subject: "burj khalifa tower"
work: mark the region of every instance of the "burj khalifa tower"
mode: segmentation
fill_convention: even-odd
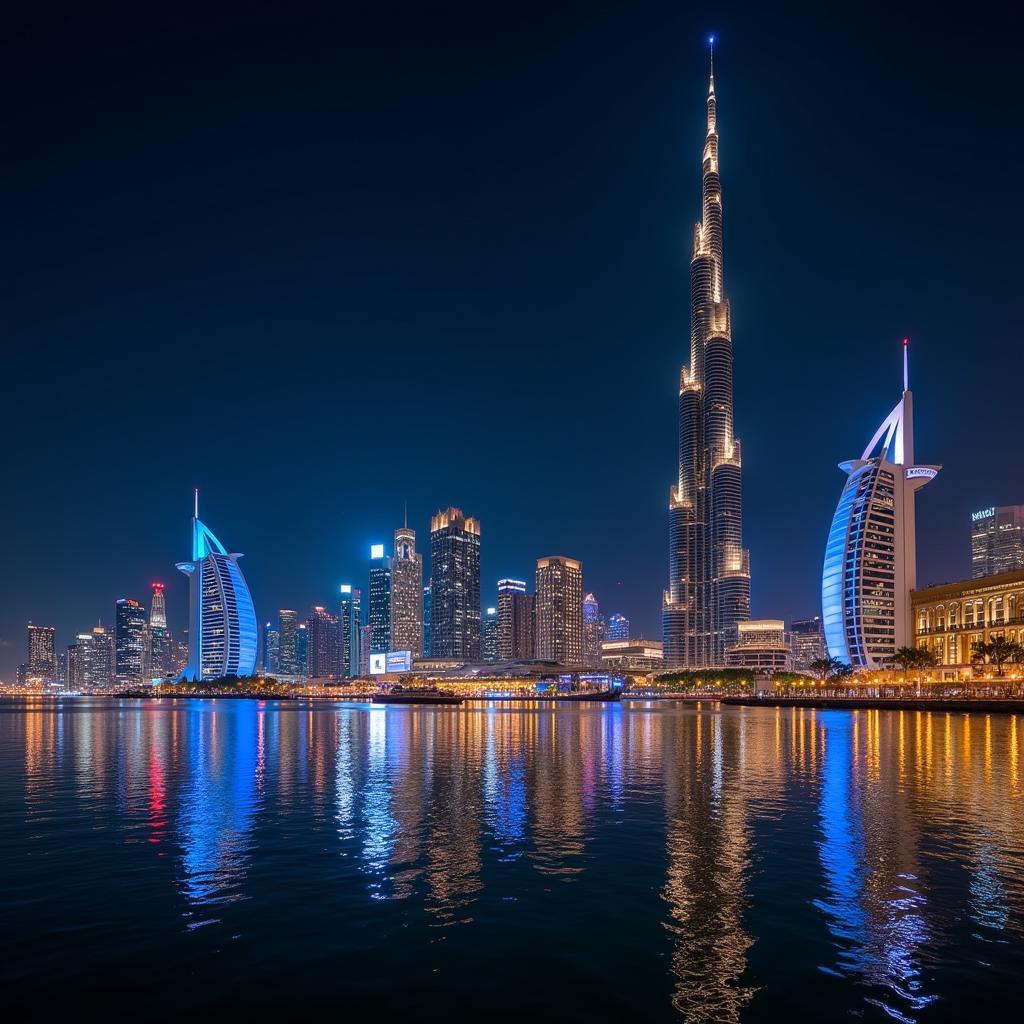
[[[678,479],[670,491],[669,586],[663,597],[664,652],[666,668],[703,668],[723,665],[725,648],[735,641],[738,622],[748,620],[750,587],[749,552],[742,545],[741,446],[734,433],[733,398],[733,355],[730,308],[724,287],[723,214],[714,72],[712,53],[707,102],[707,129],[703,152],[702,221],[695,225],[691,266],[691,326],[689,363],[681,368],[678,401]]]

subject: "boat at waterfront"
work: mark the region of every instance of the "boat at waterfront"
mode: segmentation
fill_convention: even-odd
[[[460,705],[464,702],[464,698],[440,690],[435,687],[408,688],[397,686],[387,693],[378,693],[373,695],[372,702],[379,704],[418,704],[441,705]]]

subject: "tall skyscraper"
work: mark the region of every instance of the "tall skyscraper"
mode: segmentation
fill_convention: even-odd
[[[481,657],[486,662],[493,663],[498,661],[498,615],[496,607],[488,607],[485,611],[482,619],[481,640]]]
[[[341,636],[341,656],[343,675],[349,679],[360,674],[360,648],[362,621],[361,606],[361,592],[359,588],[354,588],[349,584],[341,584],[340,591],[339,625]]]
[[[361,631],[359,651],[359,676],[364,677],[369,675],[369,667],[372,642],[372,627],[368,624],[361,626]]]
[[[76,644],[80,654],[82,689],[93,690],[101,690],[109,688],[113,680],[113,647],[110,636],[102,626],[95,626],[90,633],[78,634]]]
[[[823,625],[820,615],[809,619],[793,620],[791,627],[791,634],[793,661],[793,667],[799,671],[806,671],[813,662],[826,656],[826,646]]]
[[[296,629],[296,654],[297,670],[299,675],[304,676],[308,675],[308,631],[306,623],[298,623]]]
[[[976,579],[1001,573],[1024,569],[1024,505],[993,506],[973,512],[971,516],[971,546],[972,578]]]
[[[569,665],[581,665],[583,660],[582,587],[582,566],[578,560],[559,556],[538,559],[536,573],[536,650],[538,659]]]
[[[299,666],[297,646],[297,616],[295,611],[290,609],[279,609],[278,641],[278,670],[285,675],[299,675]]]
[[[391,596],[390,605],[391,632],[389,649],[397,651],[411,650],[414,659],[423,655],[423,578],[422,555],[416,552],[414,531],[404,526],[395,532],[394,553],[390,567]]]
[[[369,598],[368,621],[371,628],[371,653],[386,653],[391,647],[391,573],[390,560],[385,556],[384,544],[373,544],[371,548],[371,565],[369,573]]]
[[[137,600],[121,598],[115,604],[115,673],[118,683],[137,684],[142,678],[146,641],[146,613],[144,608]]]
[[[614,641],[621,641],[630,639],[631,631],[630,620],[620,613],[614,613],[609,617],[606,630],[607,640]]]
[[[885,667],[898,647],[914,645],[910,593],[916,584],[915,493],[937,475],[940,467],[914,465],[913,402],[908,380],[907,343],[904,339],[904,388],[900,401],[882,423],[859,459],[838,464],[847,476],[831,526],[825,554],[822,579],[822,615],[829,655],[861,670]]]
[[[268,621],[264,624],[262,636],[262,665],[264,673],[271,674],[277,672],[279,664],[279,635],[278,630],[274,628],[272,622]]]
[[[57,677],[57,662],[55,650],[55,627],[34,625],[30,622],[27,627],[27,664],[28,674],[33,678],[42,680],[44,685],[56,683]]]
[[[689,363],[682,368],[679,387],[678,478],[670,493],[669,587],[662,603],[665,667],[707,667],[723,665],[725,647],[736,640],[738,623],[749,618],[749,555],[742,545],[741,447],[733,428],[733,359],[730,308],[724,287],[722,190],[720,179],[715,86],[712,62],[707,101],[707,129],[703,155],[702,221],[695,228],[691,266],[691,326]]]
[[[77,641],[67,646],[66,655],[65,689],[72,692],[81,692],[85,687],[85,646]]]
[[[164,583],[154,582],[152,586],[152,596],[146,642],[148,646],[148,654],[146,661],[145,677],[151,679],[163,677],[172,673],[171,642],[167,624]]]
[[[341,678],[342,673],[341,635],[339,619],[321,606],[316,606],[307,620],[305,634],[308,646],[306,675],[311,679],[325,680]]]
[[[192,521],[192,561],[177,564],[177,568],[189,577],[190,616],[189,621],[189,661],[182,676],[187,680],[215,678],[227,675],[249,676],[255,671],[258,641],[256,616],[249,589],[238,565],[240,554],[227,552],[223,545],[198,518],[198,492],[196,492],[194,515]]]
[[[431,523],[431,651],[433,657],[479,661],[481,653],[480,640],[480,556],[481,528],[478,520],[466,516],[456,507],[437,512]]]
[[[535,656],[534,627],[534,597],[526,592],[526,581],[509,578],[498,580],[498,661],[511,661],[532,660]]]
[[[429,582],[423,589],[423,655],[428,658],[432,656],[431,635],[431,597],[432,593],[431,586]]]
[[[600,614],[598,602],[592,593],[588,593],[584,598],[582,611],[583,627],[583,664],[588,667],[600,667],[602,663],[602,650],[601,646],[605,639],[605,624]]]

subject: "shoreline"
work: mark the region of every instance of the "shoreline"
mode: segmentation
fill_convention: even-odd
[[[1024,698],[941,698],[931,697],[909,698],[870,698],[866,697],[848,698],[802,697],[721,697],[720,704],[731,706],[798,708],[807,708],[831,710],[886,710],[997,713],[1024,713]]]

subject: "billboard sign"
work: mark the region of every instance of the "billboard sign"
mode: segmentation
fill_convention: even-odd
[[[390,651],[385,655],[386,673],[406,673],[411,671],[412,667],[412,651],[404,650],[406,651]]]
[[[374,654],[371,652],[369,660],[369,668],[370,674],[385,674],[387,670],[387,655],[383,653]]]

